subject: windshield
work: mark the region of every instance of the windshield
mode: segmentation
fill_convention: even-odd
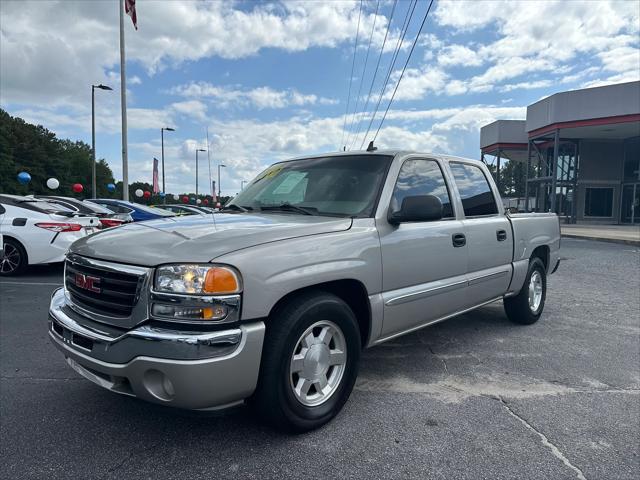
[[[246,210],[281,211],[302,214],[357,217],[365,217],[372,216],[379,192],[393,156],[365,154],[367,155],[337,156],[304,159],[277,163],[261,173],[237,196],[225,208],[241,211]]]

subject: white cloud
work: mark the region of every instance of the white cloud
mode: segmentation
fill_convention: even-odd
[[[438,52],[438,63],[444,67],[459,66],[457,65],[466,66],[480,66],[483,62],[481,56],[475,51],[463,45],[454,44],[445,47]]]
[[[520,89],[536,89],[548,87],[552,85],[553,81],[549,79],[545,79],[543,80],[531,81],[521,82],[513,84],[509,84],[502,86],[499,90],[502,92],[507,92]]]
[[[548,76],[561,75],[569,70],[567,64],[581,54],[601,61],[603,68],[619,74],[610,78],[632,78],[639,68],[638,51],[638,41],[640,30],[640,10],[636,1],[603,0],[599,1],[568,1],[558,0],[519,2],[475,1],[439,1],[434,16],[440,26],[453,30],[453,34],[468,33],[482,29],[485,37],[486,29],[490,29],[498,39],[469,49],[476,52],[475,58],[466,49],[472,45],[453,45],[442,49],[442,53],[457,50],[458,57],[467,59],[465,63],[452,60],[452,64],[473,66],[481,61],[488,62],[489,66],[484,73],[465,79],[458,78],[459,83],[446,86],[449,94],[490,91],[503,82],[534,72]],[[528,80],[510,84],[519,88],[534,85],[536,81]],[[447,57],[441,54],[438,58],[440,64],[446,67]],[[502,89],[508,92],[509,86]]]
[[[202,102],[198,100],[189,100],[185,101],[172,103],[170,108],[180,114],[185,115],[191,117],[196,120],[201,121],[205,121],[207,117],[207,106]]]
[[[201,99],[208,98],[215,99],[216,106],[220,107],[241,106],[250,106],[260,109],[279,109],[291,106],[318,105],[316,104],[328,105],[337,104],[337,100],[317,96],[313,94],[303,94],[294,89],[282,90],[276,90],[269,87],[260,87],[252,89],[243,89],[239,87],[219,86],[206,82],[190,82],[192,83],[177,86],[169,89],[168,93],[181,96]]]
[[[355,35],[359,4],[352,1],[263,3],[248,3],[249,10],[241,10],[235,2],[158,1],[154,2],[140,2],[137,6],[139,31],[133,31],[128,18],[126,27],[127,59],[142,64],[151,75],[166,67],[210,57],[235,59],[254,55],[264,48],[274,48],[296,53],[314,47],[334,47],[352,40]],[[35,102],[59,105],[84,102],[83,93],[91,83],[106,83],[110,69],[117,68],[119,60],[118,2],[52,1],[3,2],[0,35],[0,58],[2,103],[24,103]],[[373,39],[374,45],[381,45],[388,19],[378,14]],[[361,22],[361,31],[370,31],[375,16],[366,5],[367,11]]]
[[[425,65],[423,68],[407,68],[402,79],[395,96],[394,101],[413,100],[417,100],[425,98],[428,93],[440,94],[444,90],[448,76],[443,71],[438,68],[433,68]],[[392,96],[396,83],[400,76],[401,71],[395,71],[391,76],[390,83],[383,98],[388,100]]]

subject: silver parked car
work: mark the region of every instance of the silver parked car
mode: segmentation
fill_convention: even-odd
[[[162,404],[191,409],[218,409],[248,401],[275,425],[294,432],[316,428],[333,418],[347,401],[357,377],[361,350],[501,299],[510,320],[529,325],[540,319],[545,301],[547,276],[559,266],[560,227],[556,214],[504,214],[497,189],[486,166],[476,161],[446,156],[399,151],[347,152],[279,162],[260,174],[218,214],[158,220],[128,225],[74,242],[66,259],[64,286],[53,294],[50,308],[49,337],[79,374],[112,391]]]

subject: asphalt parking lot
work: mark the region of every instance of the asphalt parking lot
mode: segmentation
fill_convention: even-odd
[[[0,280],[0,409],[2,478],[81,478],[85,479],[130,478],[233,478],[427,478],[636,479],[640,466],[640,250],[629,246],[568,239],[562,245],[563,262],[558,273],[550,277],[546,308],[540,323],[529,327],[509,324],[499,303],[365,351],[357,386],[341,415],[321,430],[298,436],[287,436],[268,429],[243,408],[222,415],[198,414],[159,407],[108,392],[77,376],[47,339],[47,310],[49,296],[61,279],[60,267],[33,268],[23,277]]]

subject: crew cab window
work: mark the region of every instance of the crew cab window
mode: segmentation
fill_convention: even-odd
[[[498,210],[495,198],[487,179],[481,169],[477,166],[455,162],[451,162],[450,165],[455,181],[457,187],[461,197],[465,216],[477,216],[498,214]]]
[[[441,170],[437,162],[433,160],[415,159],[405,160],[402,166],[395,186],[391,202],[391,211],[396,212],[400,210],[404,198],[408,196],[427,195],[433,195],[439,198],[443,205],[443,218],[449,218],[453,217],[453,212],[445,180]]]

